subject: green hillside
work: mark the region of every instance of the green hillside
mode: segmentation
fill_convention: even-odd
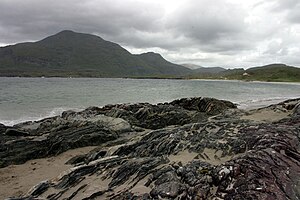
[[[249,81],[254,81],[285,82],[300,82],[300,68],[289,66],[282,64],[272,64],[270,65],[269,65],[258,67],[251,68],[244,71],[240,71],[239,73],[230,73],[227,75],[223,76],[229,79],[233,79]]]
[[[0,48],[0,76],[52,76],[105,77],[152,76],[175,75],[177,76],[189,73],[191,70],[184,67],[170,63],[163,59],[159,54],[154,56],[151,54],[133,55],[119,45],[105,40],[97,36],[88,34],[78,33],[71,31],[64,31],[37,42],[22,43],[10,46]]]
[[[225,79],[234,80],[255,81],[278,82],[300,82],[300,68],[284,65],[286,64],[271,64],[266,66],[256,67],[250,68],[246,70],[242,68],[230,69],[229,69],[215,73],[207,73],[203,72],[191,74],[185,77],[189,78],[196,79],[194,78],[207,79]]]

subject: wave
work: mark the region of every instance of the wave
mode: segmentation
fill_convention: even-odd
[[[289,99],[293,99],[300,98],[299,96],[290,96],[288,97],[275,97],[269,98],[255,99],[251,99],[239,102],[237,102],[238,106],[238,108],[245,109],[252,109],[261,107],[268,106],[272,104],[276,104]]]
[[[83,108],[78,108],[62,107],[58,107],[48,111],[43,112],[45,113],[31,113],[27,116],[23,116],[18,118],[12,119],[14,118],[8,119],[1,119],[1,115],[0,118],[0,123],[5,125],[7,126],[11,126],[28,121],[37,121],[42,119],[61,115],[63,111],[70,110],[79,111],[85,109]],[[271,104],[275,104],[289,99],[293,99],[300,98],[299,96],[290,96],[286,97],[278,97],[266,98],[262,98],[243,100],[239,102],[235,102],[238,106],[238,108],[243,109],[254,109],[271,105]]]
[[[29,121],[37,121],[46,118],[57,116],[61,115],[63,111],[70,110],[79,111],[83,109],[81,108],[74,108],[62,107],[58,107],[42,114],[38,113],[32,113],[32,115],[28,116],[23,116],[19,118],[15,119],[0,119],[0,123],[5,125],[8,126],[12,126],[21,123]]]

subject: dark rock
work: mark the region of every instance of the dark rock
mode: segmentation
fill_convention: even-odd
[[[7,129],[8,128],[4,125],[0,123],[0,134],[5,133],[5,132]]]
[[[175,198],[178,196],[186,189],[185,186],[177,182],[173,181],[169,182],[166,182],[161,184],[157,186],[153,189],[152,189],[150,193],[151,197],[156,198],[160,197],[165,198]]]
[[[29,136],[29,133],[22,131],[14,129],[9,128],[5,131],[5,135],[10,136]]]
[[[43,181],[41,182],[37,185],[32,188],[31,189],[28,193],[28,194],[26,195],[31,196],[35,197],[40,195],[49,188],[50,184],[49,186],[49,181]]]
[[[293,109],[293,115],[294,117],[299,116],[300,116],[300,103],[298,103],[298,105],[297,103]]]
[[[126,182],[129,178],[135,174],[137,174],[136,176],[137,182],[143,178],[147,175],[156,167],[162,164],[166,163],[166,160],[162,158],[145,158],[141,159],[135,159],[128,161],[127,161],[120,166],[117,171],[113,174],[112,179],[112,180],[109,185],[110,188],[113,187],[117,186]]]
[[[51,155],[55,155],[68,149],[89,145],[103,145],[90,153],[72,158],[68,163],[77,165],[58,178],[51,180],[45,189],[48,196],[44,196],[43,190],[34,194],[30,193],[25,198],[61,199],[82,198],[91,199],[95,198],[112,199],[300,199],[300,118],[297,113],[298,105],[296,101],[288,101],[277,105],[273,105],[265,109],[277,110],[292,109],[294,113],[291,117],[272,123],[263,123],[243,120],[239,118],[245,112],[229,109],[236,107],[231,103],[208,98],[193,98],[177,100],[170,103],[156,105],[146,104],[132,104],[110,105],[102,108],[92,107],[78,113],[70,111],[64,113],[62,117],[48,119],[41,122],[39,128],[30,133],[31,138],[14,136],[0,135],[0,157],[6,165],[18,160],[27,160],[37,155],[41,157]],[[134,134],[130,139],[119,139],[121,132],[112,131],[107,124],[95,120],[103,117],[104,115],[123,119],[136,126],[157,129],[141,133],[133,132],[132,128],[124,138]],[[91,193],[85,193],[89,188],[99,184],[102,186]],[[25,130],[24,125],[17,128]],[[208,120],[208,116],[217,115]]]
[[[74,165],[80,163],[84,163],[86,160],[86,155],[78,155],[74,157],[73,157],[66,162],[65,164]]]
[[[237,108],[238,107],[234,104],[228,101],[211,98],[203,97],[205,98],[185,98],[173,101],[169,104],[173,105],[177,105],[182,107],[185,109],[190,110],[194,110],[206,113],[210,115],[215,115],[220,113],[227,109],[233,108]]]
[[[2,144],[0,147],[1,168],[2,167],[12,164],[20,164],[26,162],[27,160],[39,158],[56,155],[68,150],[71,149],[88,146],[93,146],[102,144],[105,142],[118,138],[118,134],[109,130],[107,130],[92,124],[87,124],[80,127],[72,127],[65,129],[51,132],[51,133],[44,136],[39,136],[33,139],[25,137],[21,139],[15,139]]]

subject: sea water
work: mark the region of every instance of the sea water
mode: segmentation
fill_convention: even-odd
[[[12,78],[0,77],[0,123],[7,125],[11,125],[30,120],[36,120],[61,114],[63,111],[71,109],[77,111],[92,106],[103,106],[109,104],[147,102],[152,103],[167,102],[175,99],[187,97],[212,97],[231,101],[238,104],[240,108],[254,108],[280,102],[287,99],[300,97],[300,83],[274,83],[252,82],[232,81],[210,80],[177,80],[155,79],[132,79],[110,78]]]

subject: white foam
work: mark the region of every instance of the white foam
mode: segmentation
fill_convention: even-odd
[[[70,110],[79,111],[83,109],[79,108],[72,108],[62,107],[58,107],[49,111],[44,113],[45,114],[33,114],[33,116],[23,116],[19,118],[15,119],[9,119],[11,120],[5,119],[0,119],[0,123],[5,125],[8,126],[12,126],[21,123],[29,121],[37,121],[46,118],[57,116],[63,114],[61,113],[67,110]]]
[[[289,97],[275,97],[271,98],[253,99],[247,100],[245,101],[237,102],[238,106],[238,108],[245,109],[252,109],[261,107],[268,106],[272,104],[276,104],[289,99],[295,99],[300,97],[298,96],[291,96]]]

